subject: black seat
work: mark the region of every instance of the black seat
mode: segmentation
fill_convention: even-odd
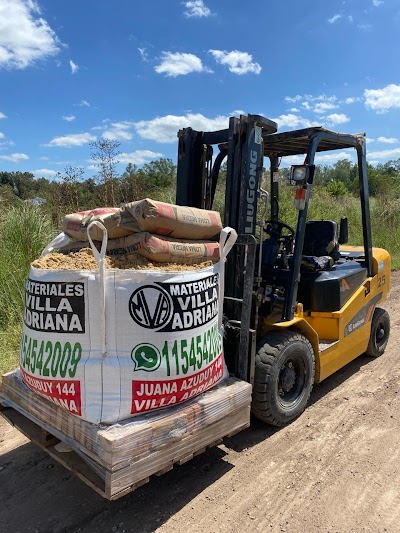
[[[313,220],[306,223],[305,233],[301,266],[301,271],[317,271],[326,270],[332,267],[335,262],[340,259],[338,236],[338,227],[336,222],[328,220]]]
[[[303,255],[319,257],[324,256],[330,256],[336,261],[340,258],[338,238],[338,227],[336,222],[329,220],[313,220],[306,223],[303,251]]]

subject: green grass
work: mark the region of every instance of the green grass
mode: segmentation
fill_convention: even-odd
[[[18,366],[19,362],[18,360],[19,356],[19,346],[22,326],[19,324],[14,324],[9,326],[5,329],[0,331],[0,376]]]
[[[18,364],[18,352],[23,316],[23,303],[25,283],[31,262],[38,257],[45,246],[53,238],[56,233],[48,218],[41,209],[24,204],[17,207],[12,207],[5,211],[0,220],[0,374],[10,370]]]

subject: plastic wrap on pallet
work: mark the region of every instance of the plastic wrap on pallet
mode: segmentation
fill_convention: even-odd
[[[0,392],[0,401],[12,407],[68,445],[83,458],[102,479],[113,475],[114,490],[123,489],[129,483],[137,482],[190,455],[195,451],[208,446],[221,437],[247,426],[249,422],[251,391],[251,385],[235,378],[228,378],[210,390],[183,404],[159,411],[151,412],[108,426],[91,424],[73,415],[27,388],[20,378],[20,373],[18,369],[3,376]]]

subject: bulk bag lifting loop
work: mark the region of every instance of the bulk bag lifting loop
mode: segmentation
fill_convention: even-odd
[[[106,288],[106,273],[107,265],[105,259],[108,237],[107,231],[104,225],[98,221],[92,221],[87,228],[87,235],[93,254],[98,266],[99,270],[100,293],[101,297],[100,307],[101,319],[102,356],[106,358],[107,352],[106,323],[106,304],[105,306],[106,296],[105,292]],[[103,237],[100,252],[96,248],[90,235],[90,229],[95,226],[98,227],[103,233]]]
[[[220,259],[221,267],[220,271],[219,288],[219,309],[218,326],[221,331],[222,326],[223,318],[224,294],[225,276],[225,264],[227,256],[230,251],[234,245],[237,239],[237,233],[232,227],[226,227],[221,231],[220,236],[219,244],[220,250]]]
[[[50,253],[54,250],[62,247],[70,243],[71,242],[71,238],[69,236],[62,232],[55,237],[44,249],[41,254],[40,257],[42,257]]]

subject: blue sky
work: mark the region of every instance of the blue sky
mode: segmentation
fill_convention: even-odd
[[[121,141],[120,172],[130,162],[140,165],[159,157],[169,157],[176,161],[178,129],[190,125],[196,129],[211,130],[227,127],[229,116],[242,112],[262,114],[277,121],[281,131],[315,125],[352,133],[367,132],[369,161],[375,164],[400,157],[400,2],[396,0],[348,0],[344,1],[284,0],[277,2],[257,0],[193,0],[189,1],[155,0],[146,2],[129,0],[0,0],[0,170],[22,170],[52,178],[67,165],[83,166],[86,178],[95,174],[90,158],[89,142],[102,136]],[[341,158],[354,156],[344,151],[320,156],[316,163],[330,164]]]

